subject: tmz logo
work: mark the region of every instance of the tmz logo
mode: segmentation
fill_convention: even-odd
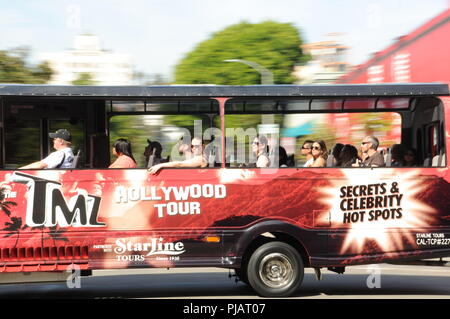
[[[35,176],[18,172],[14,172],[12,181],[17,183],[26,184],[28,191],[28,200],[26,214],[26,224],[31,227],[52,227],[58,225],[61,227],[102,227],[106,225],[97,221],[101,197],[89,195],[85,190],[79,190],[78,195],[71,198],[67,204],[61,189],[61,184],[57,182],[43,179]]]

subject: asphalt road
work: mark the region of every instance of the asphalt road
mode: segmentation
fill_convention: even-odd
[[[66,282],[45,283],[9,284],[0,284],[0,298],[95,298],[106,299],[137,298],[141,299],[154,298],[189,299],[201,298],[242,299],[259,299],[250,287],[240,282],[236,283],[234,277],[228,278],[228,270],[216,268],[190,268],[188,269],[169,269],[127,270],[114,271],[110,270],[94,271],[94,276],[81,278],[78,286],[70,289]],[[450,299],[450,267],[401,266],[393,265],[368,265],[364,266],[347,267],[345,274],[341,275],[325,270],[321,281],[317,281],[315,274],[311,269],[307,269],[302,286],[292,298],[333,299],[349,298],[356,299],[408,299],[445,298]]]

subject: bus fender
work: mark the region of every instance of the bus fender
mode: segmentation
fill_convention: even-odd
[[[253,225],[243,231],[242,234],[231,248],[230,254],[232,254],[239,258],[238,260],[243,258],[245,253],[252,243],[254,243],[257,238],[261,236],[267,238],[267,241],[271,240],[277,239],[276,234],[283,234],[287,235],[295,240],[298,244],[302,246],[305,251],[300,253],[307,253],[307,249],[304,245],[304,242],[302,236],[302,229],[292,224],[279,220],[267,220],[260,222]]]

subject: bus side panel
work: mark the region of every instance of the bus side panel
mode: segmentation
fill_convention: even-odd
[[[2,195],[2,212],[0,216],[0,259],[4,271],[21,271],[22,265],[37,265],[35,270],[41,270],[44,264],[60,270],[64,265],[74,263],[91,268],[165,267],[183,266],[227,266],[227,257],[240,258],[252,238],[242,236],[250,229],[259,229],[251,234],[257,236],[264,232],[287,232],[300,241],[311,258],[349,258],[359,256],[354,262],[364,262],[366,256],[381,255],[380,262],[385,258],[383,254],[408,252],[445,251],[450,249],[449,186],[446,169],[284,169],[272,170],[250,169],[164,169],[156,175],[150,175],[144,170],[83,170],[1,171],[0,176]],[[279,221],[272,227],[256,228],[271,221]],[[224,236],[235,235],[233,240]]]
[[[280,220],[293,226],[302,234],[304,229],[309,229],[308,235],[303,238],[311,254],[320,255],[326,253],[326,234],[313,230],[313,210],[327,207],[316,199],[308,187],[319,188],[328,182],[309,172],[300,174],[296,169],[278,170],[269,174],[265,171],[253,169],[165,169],[157,175],[150,175],[144,170],[91,170],[64,171],[50,170],[2,172],[1,180],[9,213],[0,216],[0,224],[6,226],[1,234],[0,247],[6,251],[14,251],[18,249],[49,250],[49,254],[31,253],[20,258],[1,260],[6,264],[20,264],[51,260],[57,263],[62,259],[68,262],[80,262],[77,252],[82,249],[88,250],[90,268],[160,267],[185,266],[224,266],[224,258],[235,253],[232,244],[224,249],[224,234],[235,230],[239,233],[256,224],[269,220]]]

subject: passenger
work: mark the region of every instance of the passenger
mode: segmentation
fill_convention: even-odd
[[[392,146],[391,153],[391,166],[394,167],[401,167],[405,166],[404,153],[405,153],[404,148],[401,144],[395,144]]]
[[[379,142],[377,138],[373,136],[368,136],[364,138],[361,146],[362,156],[363,159],[361,165],[363,167],[381,167],[385,166],[384,158],[382,154],[377,151],[379,144]]]
[[[257,159],[256,163],[256,167],[269,167],[270,163],[268,155],[268,142],[267,138],[263,135],[257,135],[254,139],[252,143],[252,150],[255,155]]]
[[[45,158],[40,161],[29,164],[19,168],[22,169],[41,169],[64,168],[72,168],[72,164],[74,159],[74,155],[71,146],[71,142],[72,138],[70,132],[65,129],[60,129],[53,133],[49,133],[49,137],[53,139],[53,147],[56,151],[51,153]]]
[[[337,162],[337,166],[342,167],[351,167],[353,166],[358,167],[359,165],[359,161],[358,152],[357,148],[352,145],[348,144],[344,145],[338,157],[339,161]]]
[[[285,151],[284,147],[279,146],[279,167],[285,168],[283,167],[288,167],[288,158],[286,150]]]
[[[417,159],[416,152],[414,149],[410,148],[411,149],[407,149],[404,154],[404,166],[407,167],[416,167],[417,165]]]
[[[204,154],[204,143],[202,139],[198,137],[194,137],[192,140],[191,145],[193,157],[189,159],[182,161],[174,161],[165,163],[161,163],[153,166],[148,169],[149,174],[155,174],[162,168],[168,168],[172,167],[177,168],[202,168],[208,166],[208,162]]]
[[[312,155],[312,144],[315,142],[311,140],[306,140],[303,144],[301,150],[301,154],[306,157],[306,162],[304,165],[304,167],[310,167],[314,161],[314,159]]]
[[[136,162],[132,154],[131,143],[126,139],[120,138],[115,141],[112,151],[114,156],[117,156],[117,158],[108,168],[136,168],[137,166]]]
[[[322,140],[318,140],[320,141],[315,141],[312,146],[312,155],[314,160],[310,166],[307,167],[326,167],[327,151],[326,145],[324,141]]]
[[[150,166],[161,163],[163,160],[161,156],[162,151],[162,147],[160,143],[156,141],[151,141],[147,139],[148,144],[143,154],[145,158],[146,167],[149,167],[149,160],[152,155],[152,162]]]
[[[345,144],[339,143],[336,143],[332,149],[331,154],[333,157],[333,161],[332,166],[337,166],[337,165],[340,161],[339,157],[342,149],[343,149],[344,145]]]

